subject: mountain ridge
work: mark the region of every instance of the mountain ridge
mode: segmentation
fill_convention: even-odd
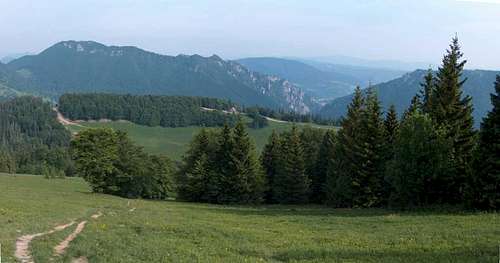
[[[375,85],[371,88],[377,93],[384,109],[387,110],[390,105],[394,104],[399,115],[408,107],[413,96],[421,90],[420,83],[422,83],[427,70],[420,69],[406,74],[399,78],[390,81]],[[494,93],[494,83],[496,75],[500,73],[500,71],[486,70],[464,70],[463,78],[468,78],[463,87],[464,95],[472,96],[472,102],[474,110],[473,115],[476,126],[476,128],[482,119],[492,107],[490,100],[490,93]],[[320,111],[321,116],[333,118],[339,118],[345,115],[349,103],[351,102],[352,94],[336,99],[323,107]]]
[[[132,46],[109,46],[93,41],[71,41],[60,41],[36,55],[23,56],[5,65],[11,72],[2,75],[9,85],[18,90],[54,98],[66,92],[105,92],[160,95],[205,96],[228,99],[247,106],[259,105],[274,108],[279,108],[304,113],[311,112],[317,105],[302,90],[285,79],[254,72],[233,61],[226,61],[216,55],[205,57],[198,55],[187,55],[167,56],[148,51]]]

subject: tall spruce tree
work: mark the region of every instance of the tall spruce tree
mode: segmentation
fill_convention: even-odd
[[[383,155],[384,169],[383,167],[384,178],[382,178],[382,198],[384,205],[388,202],[392,188],[386,177],[389,162],[394,158],[395,148],[394,150],[395,143],[399,133],[399,129],[400,123],[399,124],[397,113],[394,105],[391,105],[388,112],[386,113],[386,117],[384,121],[384,146]]]
[[[384,121],[385,136],[386,142],[389,145],[393,145],[399,129],[399,123],[396,110],[394,105],[390,105],[388,113],[387,111],[386,117]]]
[[[402,124],[394,145],[394,157],[389,163],[387,171],[387,181],[390,183],[391,189],[389,200],[389,205],[405,208],[440,203],[447,191],[446,180],[442,180],[449,174],[448,156],[450,147],[448,141],[442,136],[442,132],[434,128],[432,121],[427,115],[417,111],[407,116]]]
[[[365,102],[361,89],[357,86],[352,100],[348,108],[346,116],[342,121],[340,130],[338,131],[336,152],[337,154],[332,171],[327,174],[326,187],[327,203],[336,207],[350,207],[354,206],[353,199],[357,189],[360,185],[356,180],[361,177],[360,172],[363,168],[363,152],[362,135],[363,131],[362,122],[362,118]]]
[[[193,139],[180,167],[178,175],[177,190],[179,198],[180,199],[188,201],[205,202],[215,199],[210,191],[215,189],[209,185],[210,181],[214,179],[213,166],[211,161],[214,157],[212,152],[216,151],[216,147],[213,134],[209,133],[207,129],[202,129]]]
[[[265,184],[265,180],[262,169],[259,163],[254,144],[251,140],[246,130],[246,126],[241,119],[240,119],[234,128],[233,133],[233,147],[231,153],[231,160],[232,170],[230,176],[233,183],[232,188],[233,191],[231,199],[238,203],[258,203],[262,201]]]
[[[336,135],[334,130],[328,130],[324,135],[318,155],[316,159],[315,171],[311,175],[311,191],[312,193],[310,201],[317,203],[326,203],[326,179],[328,174],[333,172],[334,167],[334,163],[336,156],[335,150],[336,144]]]
[[[362,156],[362,168],[358,173],[358,177],[353,177],[356,193],[354,197],[354,205],[361,207],[370,207],[379,205],[382,200],[382,187],[384,163],[384,129],[380,102],[375,92],[369,88],[366,99],[365,108],[362,115],[362,120],[361,124],[362,130],[361,138],[362,146],[361,152]]]
[[[275,185],[275,178],[277,175],[278,171],[282,164],[281,147],[281,142],[280,137],[274,129],[266,144],[261,155],[261,163],[266,176],[267,186],[266,192],[264,197],[267,203],[276,203],[277,201],[274,196],[272,190]]]
[[[479,141],[475,164],[475,174],[473,179],[474,197],[473,204],[478,207],[485,209],[500,209],[500,75],[496,77],[495,90],[496,94],[491,94],[491,100],[493,108],[483,120],[479,136]]]
[[[424,82],[420,84],[422,88],[420,92],[419,96],[421,103],[421,108],[422,112],[427,113],[431,112],[432,106],[432,93],[435,86],[434,78],[433,74],[432,69],[428,69],[427,73],[424,78]]]
[[[454,178],[448,183],[452,186],[452,190],[448,195],[450,198],[449,202],[461,202],[464,195],[467,181],[471,173],[471,165],[473,149],[475,142],[474,137],[471,96],[463,96],[462,87],[466,80],[462,76],[463,70],[466,60],[462,60],[463,53],[461,51],[457,36],[455,37],[442,61],[442,65],[438,70],[435,80],[435,84],[430,97],[432,103],[430,113],[431,117],[436,124],[437,128],[446,131],[446,137],[453,142],[453,152],[451,157],[454,161],[452,165],[454,169]]]
[[[324,183],[321,177],[316,177],[317,167],[317,159],[320,158],[319,153],[324,136],[325,132],[324,129],[320,129],[311,127],[305,127],[301,129],[300,136],[301,141],[304,152],[304,159],[306,170],[306,174],[309,176],[311,185],[310,190],[310,194],[309,201],[317,203],[324,199],[321,197],[322,193],[321,187]]]
[[[296,126],[294,125],[289,133],[285,134],[283,138],[282,152],[281,152],[283,160],[282,165],[279,169],[275,181],[273,189],[273,194],[279,203],[288,204],[295,204],[306,203],[308,200],[309,188],[310,182],[306,170],[302,145],[299,132]]]

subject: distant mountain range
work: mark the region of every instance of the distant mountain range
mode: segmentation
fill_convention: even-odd
[[[397,111],[401,114],[408,107],[413,96],[418,93],[421,88],[419,83],[423,82],[424,75],[428,72],[425,70],[416,70],[401,77],[390,81],[373,86],[373,88],[377,93],[385,110],[393,103],[396,107]],[[471,95],[474,108],[473,115],[477,126],[481,120],[492,107],[490,100],[490,93],[494,93],[494,86],[495,76],[500,73],[497,71],[475,70],[465,70],[463,75],[467,80],[464,85],[464,94]],[[338,118],[345,115],[348,105],[352,99],[352,94],[334,100],[330,103],[324,106],[320,111],[321,115],[327,117]]]
[[[314,57],[307,59],[309,60],[316,61],[333,64],[347,65],[352,66],[370,68],[385,69],[389,70],[404,71],[410,72],[419,69],[425,69],[430,67],[432,63],[420,62],[410,62],[395,60],[380,60],[359,58],[347,56],[335,55],[337,56],[328,56]]]
[[[283,78],[263,74],[249,70],[237,62],[222,60],[219,56],[204,57],[197,55],[167,56],[145,51],[135,47],[106,46],[92,41],[79,42],[75,41],[65,41],[48,48],[39,54],[21,57],[1,66],[0,80],[3,85],[22,92],[56,98],[66,92],[100,92],[163,95],[176,95],[203,96],[229,99],[240,104],[250,106],[257,105],[274,108],[280,108],[305,113],[317,109],[317,104],[297,86]]]
[[[242,64],[251,70],[281,77],[289,80],[323,102],[327,101],[350,94],[354,89],[358,85],[363,87],[393,79],[403,75],[405,71],[352,66],[326,63],[311,60],[297,59],[289,59],[266,57],[260,57],[258,58],[246,58],[237,60],[237,62]]]

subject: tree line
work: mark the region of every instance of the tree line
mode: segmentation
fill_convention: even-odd
[[[211,127],[216,126],[221,126],[225,123],[235,123],[236,117],[232,114],[228,114],[221,111],[228,111],[237,106],[229,101],[220,99],[200,97],[176,96],[130,95],[105,94],[101,93],[91,93],[89,94],[65,94],[60,97],[58,107],[60,112],[65,116],[73,120],[97,120],[101,119],[120,120],[127,120],[140,125],[170,127],[201,126]]]
[[[466,80],[461,77],[464,65],[458,39],[454,38],[436,74],[430,71],[422,83],[422,91],[413,98],[410,106],[399,120],[394,107],[390,107],[385,115],[376,94],[370,90],[365,96],[358,87],[339,130],[299,130],[296,126],[290,131],[272,134],[257,163],[253,146],[240,124],[234,128],[224,127],[220,133],[203,131],[196,136],[183,162],[178,181],[179,198],[189,201],[220,203],[241,203],[258,202],[291,204],[306,203],[322,203],[337,207],[400,207],[404,208],[446,204],[459,205],[487,209],[498,209],[500,205],[500,98],[500,75],[495,84],[496,94],[492,94],[493,109],[483,121],[479,133],[473,129],[471,97],[462,95],[462,86]]]

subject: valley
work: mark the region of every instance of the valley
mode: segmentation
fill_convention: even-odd
[[[158,127],[152,127],[139,125],[126,121],[113,121],[105,122],[93,121],[91,122],[81,122],[69,124],[67,122],[65,125],[71,132],[76,133],[87,128],[105,128],[105,127],[127,132],[130,137],[139,145],[144,147],[146,151],[155,154],[163,154],[175,160],[180,160],[189,147],[189,144],[194,136],[203,128],[196,126],[172,128]],[[268,126],[258,129],[249,129],[249,134],[254,141],[258,152],[261,152],[273,130],[280,132],[290,130],[293,124],[289,122],[277,121],[270,120]],[[337,127],[298,123],[297,126],[307,126],[328,129],[335,129]],[[247,123],[251,120],[246,119]]]

